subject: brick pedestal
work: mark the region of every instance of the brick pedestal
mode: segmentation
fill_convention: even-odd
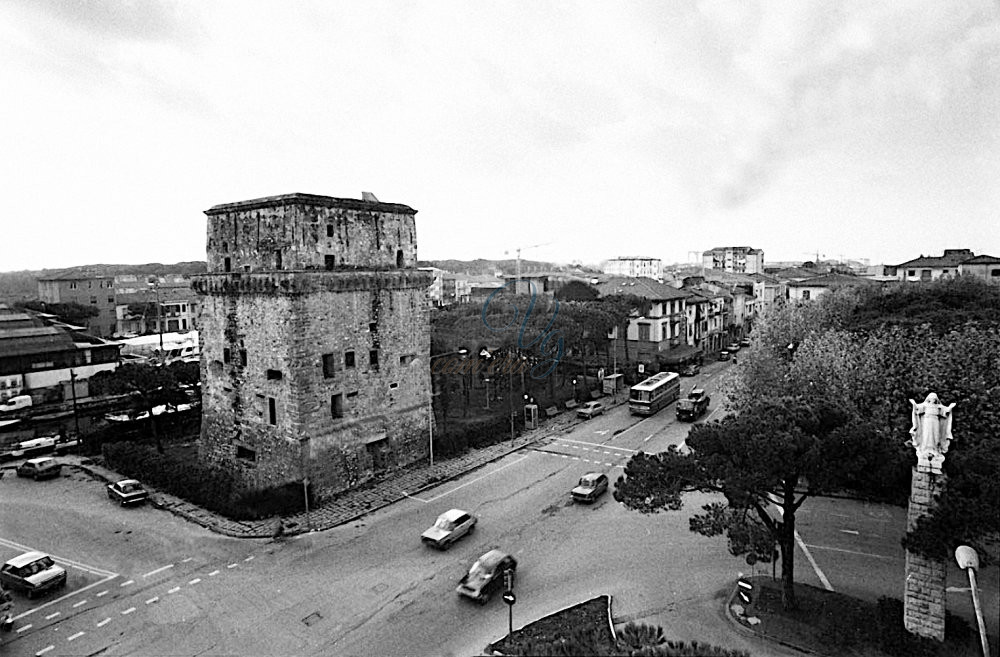
[[[945,600],[946,578],[945,561],[938,559],[932,559],[907,551],[906,556],[906,574],[904,604],[904,623],[907,630],[914,634],[945,641]],[[933,507],[935,495],[943,491],[946,476],[914,468],[911,481],[911,495],[909,500],[907,525],[909,531],[914,528],[919,518],[930,513]]]

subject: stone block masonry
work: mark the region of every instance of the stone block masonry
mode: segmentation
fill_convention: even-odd
[[[218,206],[209,210],[209,273],[195,279],[192,287],[205,298],[201,306],[203,417],[200,451],[202,458],[234,473],[245,484],[257,488],[309,479],[321,498],[353,487],[380,473],[427,457],[430,404],[428,274],[416,270],[415,211],[403,205],[296,194]]]
[[[944,641],[945,629],[946,563],[940,559],[931,559],[907,550],[905,563],[906,575],[904,597],[904,625],[911,633]],[[919,519],[933,510],[935,496],[943,491],[945,484],[945,476],[913,468],[907,524],[909,531],[913,529]]]

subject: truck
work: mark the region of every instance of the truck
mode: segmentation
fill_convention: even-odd
[[[708,409],[710,402],[710,397],[702,388],[694,388],[689,393],[687,397],[679,400],[676,406],[676,416],[678,420],[687,421],[694,421],[703,415]]]

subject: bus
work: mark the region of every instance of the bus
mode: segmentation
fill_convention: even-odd
[[[650,415],[654,414],[678,398],[680,391],[680,375],[672,372],[661,372],[630,388],[629,401],[629,409],[632,414],[641,415]]]

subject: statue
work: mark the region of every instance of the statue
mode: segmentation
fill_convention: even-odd
[[[955,403],[946,406],[941,404],[936,394],[932,392],[919,404],[911,399],[913,425],[910,430],[911,440],[907,443],[915,448],[918,459],[918,469],[928,469],[932,472],[939,474],[950,443],[953,438],[951,433],[952,419],[951,413]]]

